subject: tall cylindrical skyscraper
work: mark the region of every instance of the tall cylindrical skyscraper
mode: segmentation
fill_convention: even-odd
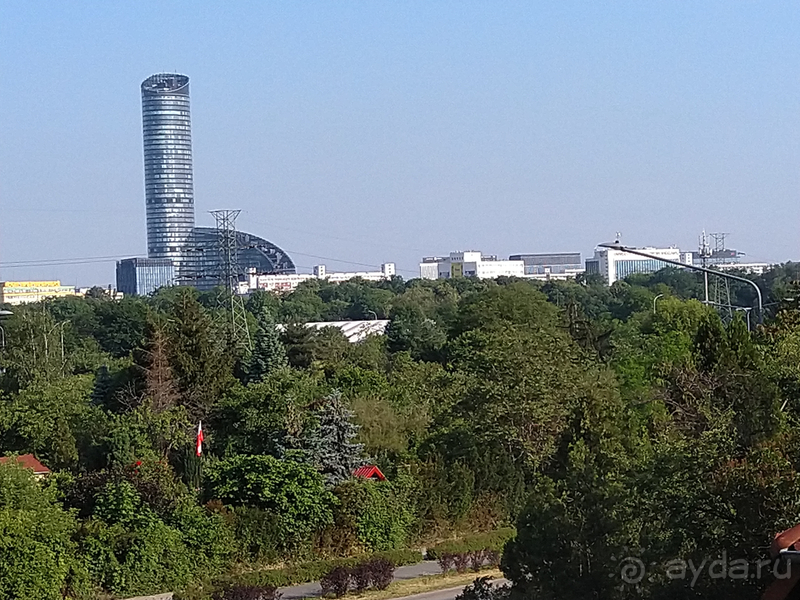
[[[153,258],[168,258],[174,261],[178,270],[187,258],[187,250],[192,238],[194,225],[193,178],[189,93],[189,77],[178,74],[156,74],[146,79],[141,85],[142,99],[148,257]]]

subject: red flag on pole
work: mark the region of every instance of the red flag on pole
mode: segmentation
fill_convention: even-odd
[[[198,425],[198,428],[196,442],[196,454],[199,458],[202,453],[202,445],[204,438],[202,428],[202,422],[200,421]]]

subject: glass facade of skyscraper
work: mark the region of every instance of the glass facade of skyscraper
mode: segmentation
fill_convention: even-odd
[[[116,267],[116,284],[119,291],[126,295],[134,295],[145,296],[162,287],[175,285],[176,281],[174,263],[168,259],[140,258],[131,258],[118,261]]]
[[[155,74],[141,84],[143,124],[145,184],[148,257],[153,258],[169,258],[179,268],[186,255],[186,248],[191,242],[194,223],[193,178],[189,93],[189,77],[177,74]]]

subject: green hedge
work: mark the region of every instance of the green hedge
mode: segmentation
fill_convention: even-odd
[[[457,540],[449,540],[438,544],[427,550],[427,558],[430,560],[437,560],[445,553],[457,554],[483,550],[491,550],[502,551],[507,541],[514,538],[516,534],[516,529],[510,527],[488,532],[471,535]]]
[[[291,565],[285,568],[256,571],[225,577],[187,590],[174,596],[174,600],[204,600],[208,598],[220,587],[227,585],[243,585],[283,587],[317,581],[334,568],[338,566],[352,567],[371,559],[378,558],[384,558],[392,562],[395,566],[399,566],[419,563],[423,558],[422,553],[416,550],[403,549],[386,551],[340,559],[310,561]]]

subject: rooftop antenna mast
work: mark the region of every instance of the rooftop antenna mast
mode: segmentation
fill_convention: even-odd
[[[704,229],[699,238],[699,256],[701,260],[702,268],[707,269],[708,267],[708,261],[711,256],[711,250],[709,244],[708,237]],[[708,285],[708,273],[704,270],[704,303],[708,304],[709,300]]]
[[[215,217],[217,234],[217,244],[219,255],[218,283],[221,287],[220,304],[226,315],[230,332],[234,342],[249,350],[252,349],[249,331],[243,299],[238,293],[240,270],[238,259],[239,255],[239,245],[237,237],[236,220],[241,210],[216,210],[210,212]]]

